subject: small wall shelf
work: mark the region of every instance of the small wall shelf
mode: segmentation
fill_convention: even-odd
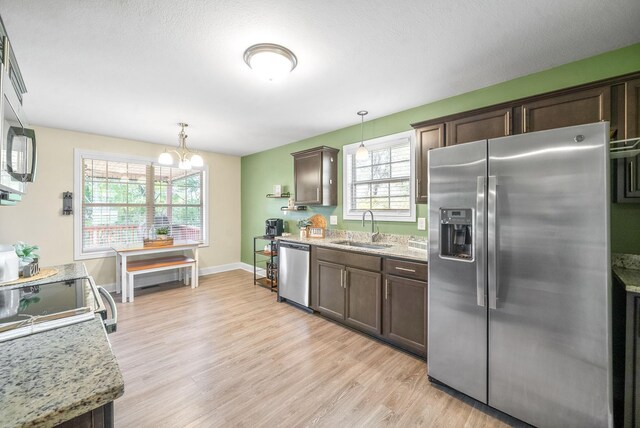
[[[283,192],[282,194],[278,196],[274,194],[267,194],[266,196],[267,198],[286,199],[291,197],[291,196],[290,192]]]
[[[281,206],[281,211],[305,211],[309,208],[307,206],[303,205],[298,205],[300,206],[295,206],[292,208],[286,206],[282,207]]]

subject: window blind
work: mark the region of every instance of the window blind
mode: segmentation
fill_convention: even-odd
[[[150,162],[125,162],[117,160],[99,159],[83,157],[82,162],[82,252],[87,253],[107,250],[111,247],[144,240],[159,227],[168,227],[174,239],[188,239],[203,242],[203,171],[197,170],[186,171],[171,167],[157,166]]]

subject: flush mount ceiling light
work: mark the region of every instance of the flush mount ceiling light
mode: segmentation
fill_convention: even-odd
[[[364,116],[368,114],[368,111],[361,110],[356,113],[361,116],[361,143],[356,152],[356,159],[359,160],[364,160],[368,159],[369,155],[368,149],[364,146],[363,131],[363,126]]]
[[[268,43],[261,43],[248,47],[244,53],[244,61],[248,66],[262,77],[269,81],[274,81],[282,79],[297,66],[297,58],[293,52],[285,47],[280,45]]]
[[[186,144],[187,134],[186,136],[185,129],[189,125],[185,123],[177,123],[181,126],[181,130],[179,134],[179,141],[177,149],[173,150],[165,151],[161,153],[158,159],[159,164],[164,165],[171,165],[175,162],[171,153],[175,153],[178,158],[178,168],[185,170],[189,170],[193,167],[203,167],[203,159],[198,153],[193,153],[187,149]]]

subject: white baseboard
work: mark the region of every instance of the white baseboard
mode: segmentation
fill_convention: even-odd
[[[178,280],[178,271],[176,270],[160,272],[136,275],[135,284],[135,288],[144,287]],[[253,266],[245,263],[238,262],[223,265],[206,267],[199,269],[199,277],[239,269],[253,272]],[[106,284],[98,284],[100,285],[110,292],[116,292],[116,283],[108,283]],[[258,273],[264,276],[266,273],[264,269],[258,269]]]

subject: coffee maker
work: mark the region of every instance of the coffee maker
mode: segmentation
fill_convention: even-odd
[[[272,237],[277,236],[281,236],[284,230],[284,224],[282,219],[276,218],[272,218],[265,221],[265,236],[269,236]]]

